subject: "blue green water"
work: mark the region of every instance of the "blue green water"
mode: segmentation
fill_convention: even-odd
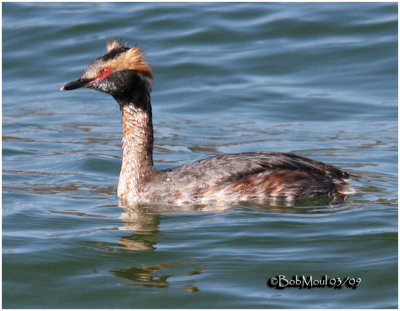
[[[396,308],[398,299],[397,168],[398,20],[396,3],[48,3],[3,3],[2,150],[3,308],[378,308]],[[115,38],[142,47],[156,74],[152,95],[155,136],[155,165],[162,170],[217,154],[250,151],[288,151],[333,164],[356,176],[352,183],[357,193],[338,206],[323,202],[310,202],[289,207],[263,206],[248,203],[217,211],[162,209],[150,206],[131,211],[129,219],[119,204],[116,192],[121,159],[121,118],[118,106],[110,96],[89,90],[58,92],[62,85],[78,77],[92,60],[104,53],[106,40]],[[280,274],[290,278],[294,275],[362,278],[357,289],[347,288],[277,289],[266,286],[268,279]]]

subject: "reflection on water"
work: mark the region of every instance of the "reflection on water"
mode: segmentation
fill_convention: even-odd
[[[117,250],[132,251],[157,251],[157,244],[162,241],[163,235],[160,228],[163,215],[182,213],[223,213],[229,208],[246,212],[250,212],[280,214],[301,214],[305,215],[318,214],[331,214],[353,209],[358,207],[353,204],[348,203],[327,205],[332,198],[326,197],[312,200],[305,200],[295,206],[272,206],[265,204],[259,204],[247,202],[243,202],[239,205],[225,205],[225,208],[217,207],[212,210],[212,206],[179,206],[169,205],[139,204],[134,206],[126,204],[125,200],[119,200],[120,207],[124,210],[121,214],[121,218],[125,226],[118,228],[131,234],[121,237],[118,243],[107,243],[99,242],[94,244],[112,252]],[[119,278],[125,279],[127,282],[118,284],[122,285],[136,287],[152,287],[161,289],[165,289],[169,287],[171,278],[183,278],[185,284],[183,290],[192,294],[202,290],[195,284],[199,277],[207,268],[209,264],[205,263],[189,268],[186,267],[186,263],[178,261],[150,265],[146,264],[134,265],[134,261],[131,265],[118,269],[114,269],[109,271]],[[310,201],[315,204],[310,206]]]
[[[183,271],[178,274],[170,272],[168,272],[168,268],[174,268],[174,271],[179,271],[183,263],[171,262],[171,263],[151,265],[146,265],[144,264],[137,267],[133,266],[127,266],[129,267],[109,271],[117,277],[127,280],[127,283],[119,283],[119,285],[123,285],[135,287],[151,287],[165,289],[170,286],[168,280],[172,277],[178,278],[182,280],[184,285],[183,290],[190,293],[198,292],[199,288],[195,286],[196,280],[194,276],[197,276],[201,274],[207,269],[208,265],[206,264],[197,265],[194,267]],[[195,263],[196,259],[191,261]]]
[[[123,200],[119,200],[121,206],[125,211],[120,215],[124,222],[124,226],[118,229],[132,232],[131,234],[124,236],[119,240],[118,245],[111,243],[96,243],[98,246],[111,251],[118,249],[122,249],[126,251],[156,251],[157,247],[157,243],[161,241],[163,235],[160,230],[162,214],[168,213],[191,212],[178,206],[174,209],[172,206],[150,205],[124,206]],[[203,264],[197,265],[189,269],[186,268],[183,262],[175,261],[161,264],[156,264],[152,265],[146,264],[142,264],[138,266],[130,265],[126,267],[109,271],[117,277],[127,280],[127,283],[119,283],[119,285],[123,285],[135,287],[151,287],[163,289],[170,287],[169,280],[172,277],[184,278],[184,285],[183,290],[190,293],[198,292],[199,288],[195,285],[197,278],[196,276],[202,273],[208,266],[208,264]],[[168,268],[174,268],[172,272],[168,272]],[[199,211],[200,209],[193,208],[191,211]],[[178,275],[176,271],[181,271]],[[196,258],[191,260],[195,262]]]
[[[160,222],[158,216],[161,214],[171,214],[193,212],[218,213],[226,211],[228,209],[233,208],[250,211],[256,211],[262,213],[295,214],[311,214],[334,213],[355,208],[348,202],[348,196],[322,196],[315,198],[304,198],[289,202],[283,200],[281,201],[274,200],[261,203],[253,202],[247,202],[243,201],[238,203],[232,203],[221,201],[217,201],[207,204],[184,205],[164,204],[130,204],[123,199],[119,199],[119,205],[124,211],[120,217],[124,223],[124,227],[121,227],[121,230],[127,230],[143,232],[149,231],[153,231]]]
[[[133,234],[120,240],[120,244],[124,249],[131,250],[155,250],[157,241],[155,237],[160,234],[159,229],[161,222],[161,215],[184,213],[222,213],[231,208],[238,210],[262,213],[287,214],[301,214],[305,215],[318,214],[332,214],[360,207],[346,202],[347,197],[334,197],[325,196],[317,198],[297,200],[295,204],[287,205],[265,204],[250,202],[241,202],[235,205],[221,202],[215,202],[214,204],[202,205],[144,204],[129,205],[124,199],[119,199],[119,206],[124,210],[120,217],[123,221],[124,225],[118,229],[135,232]]]
[[[129,284],[130,286],[139,287],[137,286],[149,287],[168,288],[168,283],[167,281],[169,277],[174,276],[174,274],[162,274],[158,272],[163,269],[173,266],[178,264],[161,264],[159,265],[143,265],[140,267],[129,267],[117,270],[110,270],[118,277],[123,278],[131,282]]]

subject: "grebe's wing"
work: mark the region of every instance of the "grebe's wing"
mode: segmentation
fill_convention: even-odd
[[[245,192],[245,195],[257,197],[304,197],[347,192],[347,184],[348,174],[332,166],[290,153],[266,152],[254,153],[243,153],[218,155],[213,157],[187,164],[164,172],[163,180],[169,180],[168,187],[180,193],[184,188],[189,197],[237,198],[242,198],[239,192]]]
[[[196,179],[208,180],[216,179],[227,182],[232,181],[237,181],[247,176],[264,172],[278,169],[303,172],[309,172],[313,174],[329,177],[333,179],[345,179],[350,178],[348,174],[332,166],[290,153],[268,152],[249,152],[242,153],[218,155],[213,157],[197,161],[174,169],[175,173],[180,173]]]

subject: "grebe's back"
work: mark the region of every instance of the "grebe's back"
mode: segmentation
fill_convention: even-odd
[[[268,199],[276,199],[290,201],[299,198],[307,198],[325,195],[345,195],[351,193],[348,174],[332,166],[289,153],[269,152],[249,152],[243,153],[218,155],[154,174],[145,185],[141,194],[141,201],[152,202],[187,203],[205,203],[218,200],[234,202],[243,201],[262,201]]]

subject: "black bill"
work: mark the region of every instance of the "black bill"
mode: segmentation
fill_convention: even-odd
[[[60,88],[61,91],[71,90],[79,88],[88,86],[89,84],[92,80],[88,79],[84,79],[80,78],[76,80],[69,83],[68,83]]]

